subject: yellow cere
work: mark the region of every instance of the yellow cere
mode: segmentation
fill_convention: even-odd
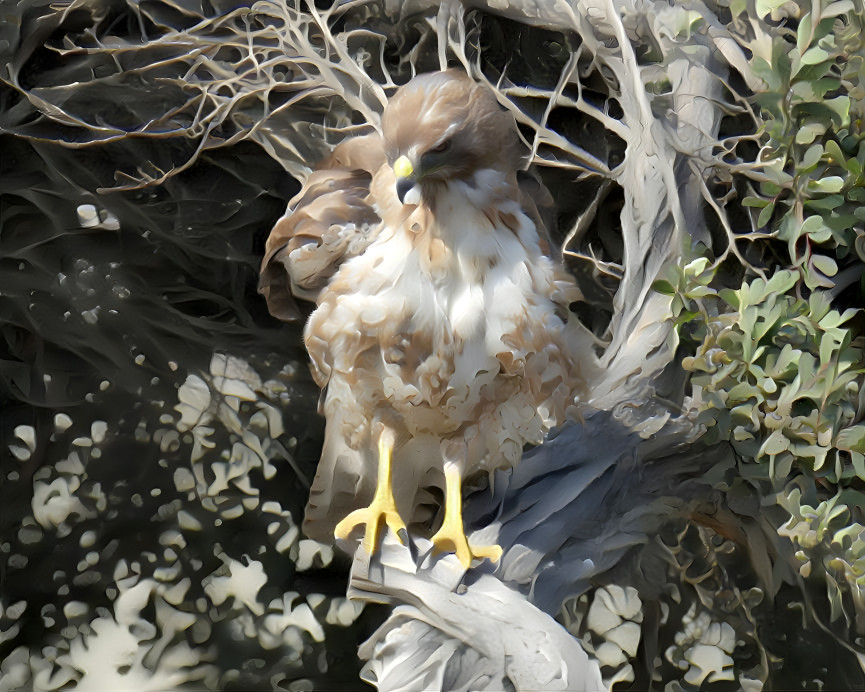
[[[406,178],[411,176],[414,172],[412,164],[407,157],[404,155],[398,158],[394,164],[393,168],[395,173],[398,178]]]

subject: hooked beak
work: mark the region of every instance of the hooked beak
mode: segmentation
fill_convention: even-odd
[[[406,196],[415,188],[417,181],[412,163],[407,156],[403,155],[398,158],[394,164],[393,169],[396,176],[396,192],[400,203],[406,204]],[[415,203],[414,199],[410,199],[408,203]]]

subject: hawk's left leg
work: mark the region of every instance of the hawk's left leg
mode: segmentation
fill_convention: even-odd
[[[454,552],[464,568],[468,569],[473,558],[487,558],[494,562],[498,561],[502,553],[501,547],[497,545],[478,547],[470,546],[465,534],[462,513],[462,483],[463,467],[462,460],[453,460],[452,455],[444,454],[444,473],[446,486],[445,497],[445,514],[442,526],[431,539],[438,552]],[[454,441],[446,441],[441,444],[443,452],[452,445]]]

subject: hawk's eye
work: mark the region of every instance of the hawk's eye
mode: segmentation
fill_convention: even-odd
[[[431,153],[441,153],[445,152],[450,149],[451,143],[451,139],[446,139],[431,149],[430,150]]]

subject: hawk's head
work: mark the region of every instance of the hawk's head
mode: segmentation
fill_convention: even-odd
[[[393,167],[397,180],[397,194],[401,202],[415,204],[433,199],[440,188],[453,179],[470,182],[477,171],[491,169],[508,175],[521,168],[526,151],[519,137],[513,116],[502,109],[490,89],[476,83],[466,74],[457,70],[421,74],[397,90],[385,109],[382,119],[382,131],[388,163]]]

